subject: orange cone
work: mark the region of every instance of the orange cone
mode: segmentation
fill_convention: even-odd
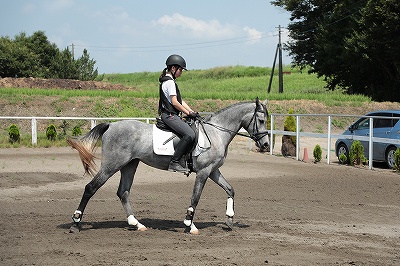
[[[304,148],[304,152],[303,159],[304,162],[308,162],[309,158],[308,160],[308,153],[307,148]]]

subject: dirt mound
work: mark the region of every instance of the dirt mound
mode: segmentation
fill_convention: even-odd
[[[66,79],[53,79],[27,78],[10,78],[9,77],[0,79],[0,87],[7,88],[45,88],[52,89],[50,88],[69,89],[82,89],[93,90],[97,89],[108,90],[126,90],[133,89],[120,84],[114,84],[106,82],[92,81],[85,81]]]

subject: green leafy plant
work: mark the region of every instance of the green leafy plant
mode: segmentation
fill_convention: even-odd
[[[65,139],[65,138],[67,134],[67,130],[69,126],[69,123],[65,120],[63,120],[61,125],[59,126],[61,129],[61,133],[57,134],[58,139],[61,140]]]
[[[319,144],[317,144],[314,148],[313,152],[314,162],[320,162],[322,158],[322,150]]]
[[[81,129],[78,125],[74,127],[72,131],[72,135],[74,136],[78,136],[82,134],[82,133]]]
[[[339,163],[341,164],[345,164],[346,161],[347,163],[347,156],[344,154],[340,154],[339,159]]]
[[[46,132],[46,136],[48,140],[52,140],[52,141],[56,140],[57,132],[55,126],[52,124],[51,124],[47,127]]]
[[[11,143],[20,142],[20,132],[18,127],[14,124],[12,124],[9,128],[8,132],[9,136],[9,142]]]
[[[296,132],[296,122],[294,116],[287,116],[284,122],[284,131],[287,131]],[[296,136],[290,136],[290,138],[293,144],[296,144]],[[293,109],[290,108],[288,112],[288,114],[293,114]]]
[[[400,172],[400,148],[397,148],[394,154],[394,170],[396,170],[396,171]]]
[[[352,144],[350,148],[349,156],[350,158],[350,164],[353,165],[360,165],[365,162],[367,161],[364,155],[364,148],[359,140],[355,140]]]

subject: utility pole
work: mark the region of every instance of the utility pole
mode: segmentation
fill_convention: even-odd
[[[281,36],[281,27],[280,24],[278,29],[279,35],[279,39],[278,43],[279,51],[279,93],[283,93],[283,79],[282,62],[282,53]]]
[[[74,44],[72,42],[72,59],[74,59]]]
[[[278,67],[279,71],[279,75],[278,73],[279,79],[279,93],[283,93],[283,80],[282,61],[282,54],[281,35],[281,27],[279,24],[278,31],[278,35],[279,37],[275,55],[273,64],[272,69],[272,71],[268,88],[268,93],[270,92],[271,88],[272,80],[275,68],[276,61],[277,55],[279,58],[278,62],[279,66]]]

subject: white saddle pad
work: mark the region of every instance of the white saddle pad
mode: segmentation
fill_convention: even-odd
[[[174,135],[172,134],[174,133],[161,130],[154,125],[153,126],[153,149],[155,154],[160,155],[168,155],[172,156],[173,155],[175,150],[173,144],[173,140],[166,142],[169,139]],[[200,131],[197,144],[193,152],[193,156],[197,156],[209,148],[209,143],[206,148],[205,146],[205,142],[204,133]]]

